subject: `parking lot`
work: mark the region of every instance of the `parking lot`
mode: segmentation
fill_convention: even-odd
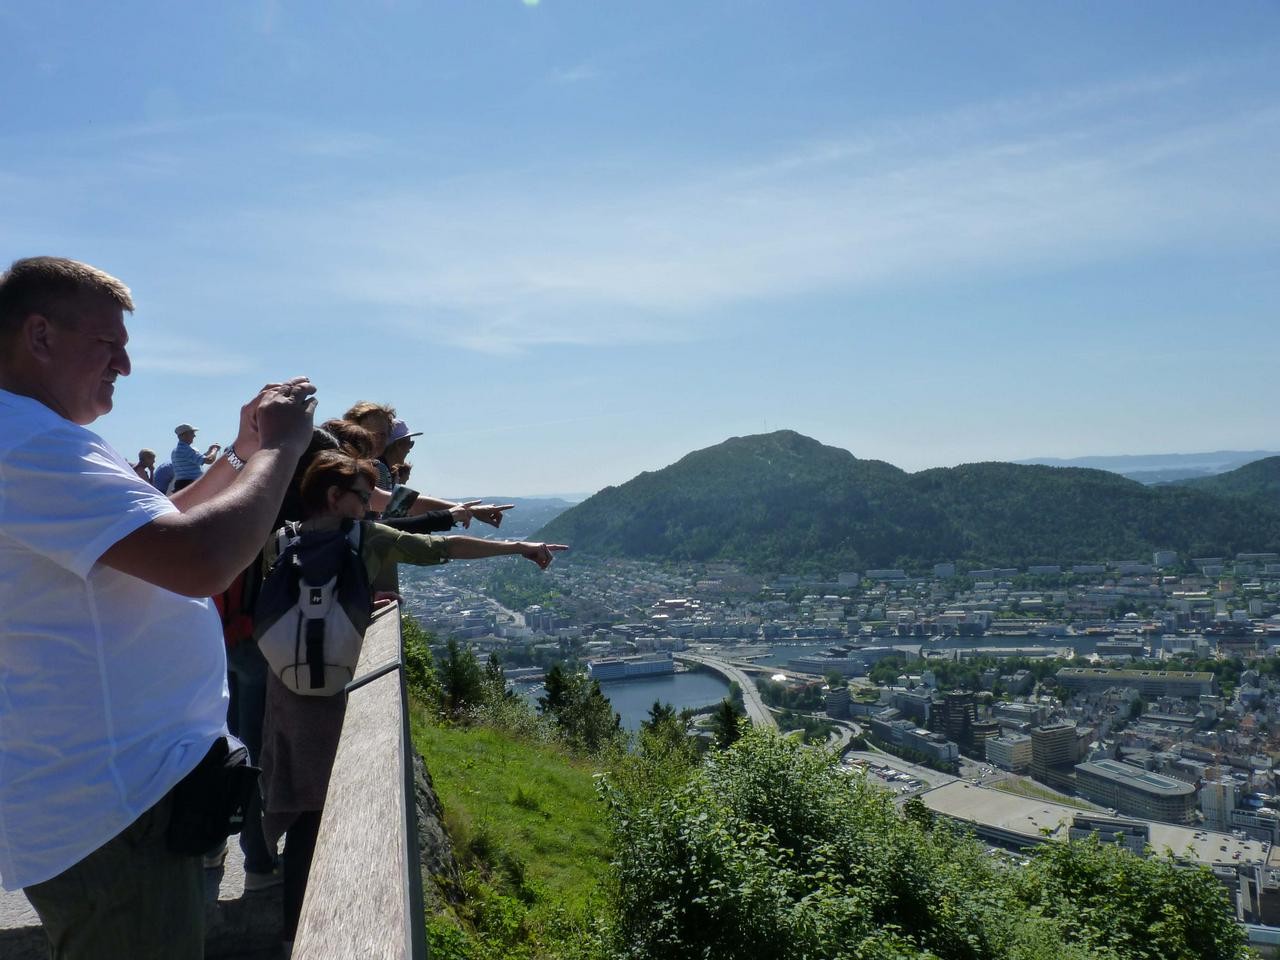
[[[842,764],[849,769],[863,772],[874,782],[900,797],[910,796],[930,788],[931,784],[923,778],[912,773],[895,767],[877,758],[870,758],[864,755],[849,755]]]

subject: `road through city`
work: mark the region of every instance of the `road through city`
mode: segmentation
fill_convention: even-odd
[[[777,722],[763,702],[754,682],[743,670],[723,660],[703,655],[684,652],[673,653],[674,658],[682,661],[700,664],[719,673],[730,681],[738,684],[742,692],[747,715],[755,726],[777,729]]]

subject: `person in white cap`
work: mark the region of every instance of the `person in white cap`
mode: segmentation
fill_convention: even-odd
[[[413,438],[423,435],[422,431],[412,433],[403,419],[396,418],[393,422],[386,447],[379,459],[390,470],[394,483],[406,484],[411,470],[411,465],[406,462],[407,455],[414,445]]]
[[[174,472],[174,491],[183,489],[202,476],[204,466],[211,464],[216,460],[220,449],[220,444],[214,443],[202,454],[196,452],[192,445],[198,429],[188,423],[183,423],[174,428],[179,442],[171,454],[171,462]]]

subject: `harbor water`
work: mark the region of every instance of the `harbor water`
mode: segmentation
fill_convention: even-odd
[[[623,727],[629,731],[636,731],[647,717],[654,702],[659,701],[672,705],[678,711],[686,708],[698,709],[715,705],[729,694],[728,684],[719,675],[706,671],[698,671],[602,682],[599,687],[620,717]],[[543,691],[542,685],[521,685],[516,688],[534,702]]]

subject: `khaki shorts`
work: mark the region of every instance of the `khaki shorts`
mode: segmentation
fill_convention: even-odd
[[[202,960],[204,943],[204,899],[202,858],[170,854],[164,843],[173,799],[168,795],[108,843],[62,873],[24,891],[42,921],[53,960]]]

